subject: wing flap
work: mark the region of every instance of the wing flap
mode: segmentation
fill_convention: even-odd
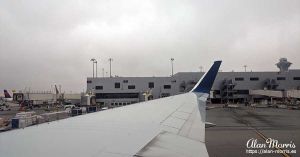
[[[201,117],[197,111],[196,109],[195,112],[193,112],[189,118],[182,127],[179,133],[179,135],[195,140],[203,142],[205,142],[205,123],[202,122]]]

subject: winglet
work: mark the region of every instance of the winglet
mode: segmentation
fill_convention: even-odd
[[[208,93],[208,95],[211,89],[217,74],[222,61],[215,61],[211,68],[210,68],[208,72],[206,72],[194,87],[190,92],[191,92]]]

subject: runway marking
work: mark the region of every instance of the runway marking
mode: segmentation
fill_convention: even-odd
[[[257,129],[253,126],[248,121],[241,118],[239,117],[241,116],[234,115],[234,116],[233,118],[241,122],[247,126],[248,127],[252,128],[257,135],[261,138],[266,141],[268,139],[265,135],[258,131],[258,129]],[[275,147],[276,149],[281,151],[282,152],[284,153],[279,153],[284,157],[293,157],[288,154],[283,152],[282,149],[281,149],[276,146]],[[237,114],[235,111],[231,110],[233,113]]]
[[[256,133],[258,136],[259,134],[259,138],[260,137],[266,141],[268,138],[263,134],[253,127],[251,126]],[[292,157],[286,153],[283,152],[284,151],[276,146],[275,147],[276,149],[281,151],[282,152],[284,153],[282,153],[281,153],[283,157]]]

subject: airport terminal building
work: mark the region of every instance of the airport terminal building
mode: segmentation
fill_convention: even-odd
[[[133,103],[175,95],[190,91],[205,72],[180,72],[170,77],[115,77],[87,78],[87,91],[95,93],[97,103],[110,107],[127,105]],[[242,103],[252,101],[257,101],[265,97],[265,94],[253,94],[256,90],[265,91],[279,91],[300,90],[300,69],[289,69],[290,64],[285,58],[281,58],[279,63],[276,64],[279,69],[278,71],[270,72],[219,72],[212,88],[210,99],[212,103],[226,103],[224,102]]]

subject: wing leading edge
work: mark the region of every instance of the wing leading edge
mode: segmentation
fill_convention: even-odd
[[[136,156],[208,156],[205,144],[205,102],[208,96],[208,88],[211,88],[213,81],[204,81],[208,78],[214,80],[218,69],[213,70],[209,70],[196,85],[193,91],[188,93],[150,101],[90,114],[66,119],[21,129],[0,133],[0,156],[12,157],[17,156],[31,157],[40,156],[48,157],[59,156],[69,157],[80,156],[86,156],[90,157],[97,156],[113,157]],[[212,68],[219,67],[220,62],[215,62]],[[202,81],[211,84],[206,86]]]

